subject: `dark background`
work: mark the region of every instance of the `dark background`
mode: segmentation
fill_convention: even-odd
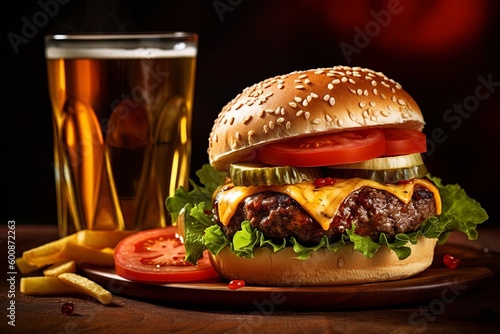
[[[206,162],[207,139],[214,120],[223,106],[244,88],[263,79],[295,70],[346,65],[366,67],[383,72],[400,83],[414,98],[422,109],[427,123],[424,132],[428,135],[429,150],[425,157],[428,169],[446,183],[458,183],[489,212],[489,226],[499,225],[499,183],[498,160],[500,137],[499,123],[500,81],[499,60],[500,28],[499,2],[484,0],[391,0],[368,1],[274,0],[268,1],[246,0],[99,1],[65,0],[42,0],[38,1],[12,1],[5,3],[2,11],[3,37],[1,133],[4,154],[3,161],[1,221],[14,220],[19,224],[57,224],[54,179],[52,167],[53,157],[52,126],[42,36],[53,33],[88,32],[130,32],[191,31],[199,33],[199,47],[195,93],[192,168],[193,172]]]

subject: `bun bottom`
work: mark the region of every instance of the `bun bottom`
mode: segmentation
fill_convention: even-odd
[[[244,280],[246,284],[252,285],[275,286],[321,286],[346,285],[397,280],[413,276],[425,270],[432,264],[435,247],[437,240],[421,237],[415,245],[409,245],[412,251],[410,256],[404,260],[399,260],[394,252],[385,245],[379,248],[372,258],[367,258],[360,252],[355,250],[352,244],[346,245],[336,252],[329,251],[323,248],[312,253],[308,260],[298,260],[290,246],[277,252],[273,252],[267,248],[259,248],[255,250],[254,257],[249,259],[236,256],[227,246],[216,256],[210,254],[211,262],[218,273],[227,280],[239,279]]]

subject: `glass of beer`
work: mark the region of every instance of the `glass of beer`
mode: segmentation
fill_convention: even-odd
[[[138,230],[171,225],[170,216],[165,207],[165,200],[180,186],[188,187],[190,161],[192,112],[198,37],[195,33],[176,32],[157,34],[95,34],[46,36],[45,43],[49,90],[52,107],[54,139],[54,160],[59,234],[63,236],[84,229],[103,229]]]

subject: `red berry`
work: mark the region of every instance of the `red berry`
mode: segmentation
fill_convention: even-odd
[[[451,269],[455,269],[459,264],[461,259],[457,257],[453,256],[449,254],[445,254],[443,258],[443,261],[446,266]]]
[[[231,280],[228,285],[228,288],[232,290],[235,290],[241,288],[245,286],[245,281],[243,280]]]
[[[74,308],[74,304],[70,302],[67,302],[63,304],[61,308],[61,313],[65,316],[69,316],[73,314]]]

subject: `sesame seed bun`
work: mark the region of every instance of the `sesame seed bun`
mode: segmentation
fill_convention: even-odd
[[[216,119],[209,138],[208,154],[210,163],[218,170],[228,170],[231,163],[252,160],[258,147],[269,143],[293,138],[367,128],[400,128],[422,130],[424,122],[420,109],[414,100],[398,83],[379,72],[357,67],[336,66],[336,67],[298,71],[270,78],[245,89],[224,107]]]
[[[310,259],[304,260],[298,260],[291,247],[287,247],[275,253],[267,248],[257,248],[253,258],[248,259],[239,257],[230,251],[229,247],[224,248],[217,256],[209,254],[212,263],[217,272],[227,280],[238,279],[244,280],[246,284],[253,285],[278,286],[324,286],[356,284],[397,280],[413,276],[425,270],[432,264],[435,246],[437,239],[428,239],[422,236],[416,244],[408,244],[412,251],[410,256],[403,260],[399,260],[396,254],[384,245],[376,252],[372,258],[367,258],[360,252],[355,250],[352,244],[346,245],[335,253],[323,248],[311,253]]]

